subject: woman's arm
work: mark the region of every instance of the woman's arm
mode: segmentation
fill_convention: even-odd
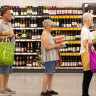
[[[46,49],[44,50],[51,50],[57,48],[62,48],[62,45],[58,44],[57,44],[50,46],[49,43],[50,39],[47,33],[44,33],[42,36],[41,40],[42,40],[44,48]]]
[[[88,45],[88,40],[84,40],[83,42],[83,46],[86,48],[87,43]],[[96,43],[96,41],[93,41],[89,43],[89,47],[90,46]]]

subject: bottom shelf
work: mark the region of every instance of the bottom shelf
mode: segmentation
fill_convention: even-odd
[[[13,67],[13,72],[17,72],[30,73],[44,73],[44,67],[37,67],[39,68],[34,67],[30,68],[32,67],[27,68],[29,67],[24,68],[26,67],[19,68],[15,67],[17,68]],[[82,67],[56,67],[56,73],[79,73],[83,72]]]

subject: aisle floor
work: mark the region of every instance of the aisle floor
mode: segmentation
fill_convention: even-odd
[[[42,79],[44,74],[42,73],[13,73],[10,77],[9,83],[9,87],[12,89],[16,90],[17,94],[11,96],[40,96],[40,93],[42,89]],[[82,84],[83,74],[81,73],[56,73],[54,74],[53,85],[53,89],[59,92],[59,95],[57,96],[81,96],[82,88]],[[94,74],[92,80],[90,87],[90,92],[89,90],[90,96],[96,96],[96,74]]]

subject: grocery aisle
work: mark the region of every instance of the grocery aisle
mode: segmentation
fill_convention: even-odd
[[[43,73],[13,73],[10,77],[9,84],[10,88],[12,88],[17,91],[17,94],[12,96],[40,96],[40,93],[42,89],[42,83]],[[81,92],[82,84],[81,86],[82,82],[82,78],[83,74],[81,73],[56,73],[54,76],[53,86],[55,87],[53,87],[57,92],[58,90],[59,94],[58,96],[81,96]],[[90,96],[96,96],[96,74],[94,74],[91,84],[90,89]]]

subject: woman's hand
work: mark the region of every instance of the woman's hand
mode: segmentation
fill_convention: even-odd
[[[55,44],[55,48],[59,49],[64,47],[64,45],[60,44]]]

